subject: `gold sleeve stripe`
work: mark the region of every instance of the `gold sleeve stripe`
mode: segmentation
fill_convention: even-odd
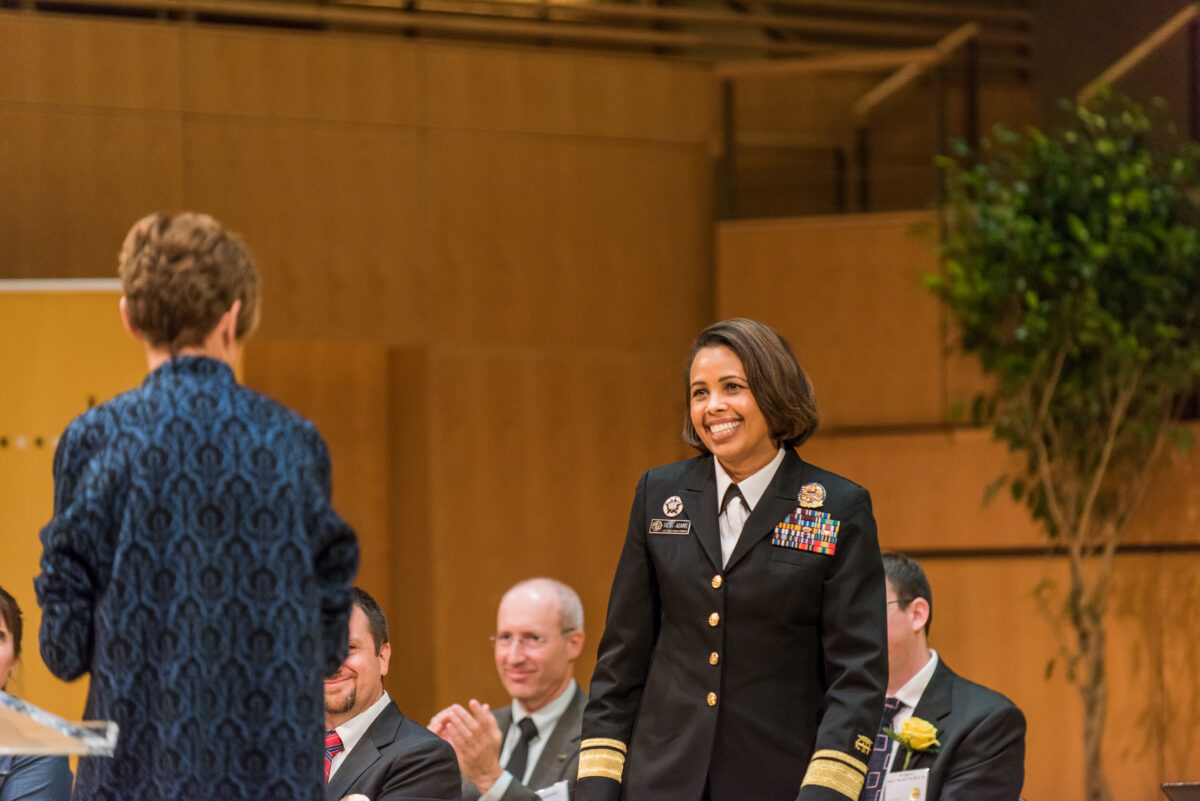
[[[618,740],[606,738],[590,738],[582,741],[580,748],[585,749],[596,747],[601,747],[614,749],[619,751],[623,754],[628,752],[626,744]]]
[[[813,756],[813,759],[834,759],[845,763],[855,768],[865,774],[868,770],[868,765],[852,756],[844,753],[829,749],[818,750]]]
[[[598,777],[613,779],[619,783],[622,779],[625,755],[615,750],[606,748],[594,748],[587,750],[581,750],[579,758],[579,768],[577,778]]]
[[[857,801],[865,781],[865,775],[838,761],[827,759],[815,759],[810,764],[800,787],[812,785],[828,788],[840,793],[852,801]]]

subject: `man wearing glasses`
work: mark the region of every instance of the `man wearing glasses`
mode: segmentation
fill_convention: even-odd
[[[886,581],[889,675],[888,688],[881,732],[876,739],[860,801],[882,801],[888,776],[897,782],[915,782],[923,801],[1018,801],[1023,784],[1026,723],[1022,711],[1003,695],[957,675],[942,661],[939,654],[929,647],[927,639],[932,618],[932,592],[920,563],[906,555],[885,551],[882,555]],[[881,733],[883,728],[915,736],[912,755]],[[896,789],[901,798],[919,797]]]
[[[573,678],[574,663],[581,652],[584,640],[582,605],[576,592],[561,582],[546,578],[533,578],[515,584],[501,599],[493,642],[496,667],[504,687],[513,698],[510,705],[494,712],[473,698],[466,707],[456,704],[436,713],[428,728],[454,745],[463,779],[463,801],[566,801],[573,796],[578,762],[582,717],[587,698]]]

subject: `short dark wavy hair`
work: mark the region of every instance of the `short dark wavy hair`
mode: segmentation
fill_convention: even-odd
[[[0,614],[12,639],[14,660],[20,658],[23,627],[22,613],[18,603],[12,595],[0,586]]]
[[[886,578],[895,590],[900,607],[905,609],[914,599],[923,598],[929,606],[929,613],[924,629],[926,636],[930,633],[933,611],[931,587],[923,569],[917,560],[902,553],[891,551],[883,551],[881,555]]]
[[[708,452],[695,429],[690,416],[690,370],[697,353],[705,347],[725,346],[736,354],[745,370],[749,388],[766,421],[772,439],[787,447],[795,447],[807,440],[818,427],[819,416],[811,383],[786,340],[772,328],[760,322],[743,318],[732,318],[711,325],[699,334],[693,344],[684,375],[685,409],[683,431],[683,440],[703,453]]]
[[[366,617],[375,647],[375,652],[378,656],[383,645],[389,642],[389,634],[386,618],[380,606],[370,594],[356,586],[351,589],[353,604],[359,607]]]
[[[173,354],[187,347],[199,346],[236,301],[242,301],[235,330],[240,341],[251,333],[258,322],[260,281],[255,263],[243,241],[210,216],[194,213],[169,214],[154,213],[136,222],[127,235],[120,252],[118,269],[131,325],[155,347],[166,348]]]

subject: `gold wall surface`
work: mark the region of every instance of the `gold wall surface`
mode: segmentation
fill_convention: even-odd
[[[52,460],[61,433],[71,419],[93,406],[141,383],[147,369],[142,350],[123,330],[117,310],[119,291],[68,281],[39,281],[34,288],[23,282],[0,281],[0,369],[4,390],[0,392],[0,531],[5,552],[0,561],[0,584],[15,597],[23,612],[24,626],[21,663],[9,683],[8,692],[69,720],[80,720],[87,689],[87,678],[67,684],[53,677],[40,659],[38,635],[41,616],[34,594],[33,579],[39,572],[41,547],[37,531],[51,519],[53,508]]]
[[[585,601],[588,642],[575,675],[587,684],[635,483],[642,469],[690,455],[679,439],[684,358],[690,338],[711,319],[743,314],[769,321],[789,338],[814,379],[826,426],[801,453],[871,489],[883,545],[923,554],[939,604],[933,643],[956,670],[1010,694],[1030,717],[1027,798],[1082,798],[1078,702],[1059,667],[1044,678],[1057,641],[1031,595],[1034,585],[1064,573],[1020,508],[1002,496],[983,507],[983,487],[1007,467],[1007,453],[984,432],[944,424],[982,381],[972,363],[948,353],[942,313],[919,279],[936,268],[932,213],[919,212],[712,224],[712,144],[717,138],[715,86],[707,67],[653,59],[449,44],[377,36],[269,31],[145,21],[93,20],[2,10],[0,28],[0,278],[112,276],[121,239],[133,220],[155,209],[207,211],[246,237],[265,276],[263,326],[246,350],[244,380],[316,421],[333,453],[335,503],[359,532],[364,557],[359,580],[389,612],[395,654],[387,688],[414,720],[466,697],[505,703],[486,642],[501,592],[518,579],[545,573],[573,583]],[[1200,457],[1195,454],[1162,464],[1129,540],[1145,550],[1120,556],[1110,639],[1110,773],[1116,798],[1157,800],[1156,781],[1185,778],[1196,766],[1195,582]],[[140,380],[145,364],[120,330],[111,293],[85,314],[74,296],[54,297],[36,325],[29,310],[0,314],[6,382],[0,393],[0,431],[58,431],[74,413]],[[23,542],[0,567],[0,581],[35,615],[36,531],[50,515],[50,449],[0,450],[6,485],[5,542]],[[65,687],[26,664],[17,692],[70,718],[82,710],[82,686]]]
[[[0,277],[113,276],[120,243],[131,222],[150,211],[192,209],[210,213],[245,238],[261,267],[264,288],[262,326],[245,351],[245,381],[315,420],[332,448],[335,502],[359,533],[363,556],[359,580],[389,612],[396,653],[387,685],[406,713],[422,722],[443,705],[473,697],[506,703],[487,644],[500,594],[518,579],[545,573],[573,583],[585,601],[589,640],[576,673],[586,687],[636,479],[642,469],[687,455],[677,435],[682,394],[679,375],[689,338],[707,322],[712,303],[712,144],[717,116],[712,73],[702,65],[648,58],[426,42],[409,38],[71,17],[1,10],[0,17],[0,272]]]

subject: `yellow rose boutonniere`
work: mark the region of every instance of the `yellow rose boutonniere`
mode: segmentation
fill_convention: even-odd
[[[897,742],[906,749],[905,761],[902,770],[907,770],[914,751],[935,751],[940,744],[937,738],[938,731],[933,725],[922,719],[914,717],[910,717],[904,721],[899,733],[887,728],[882,729],[886,735]]]

